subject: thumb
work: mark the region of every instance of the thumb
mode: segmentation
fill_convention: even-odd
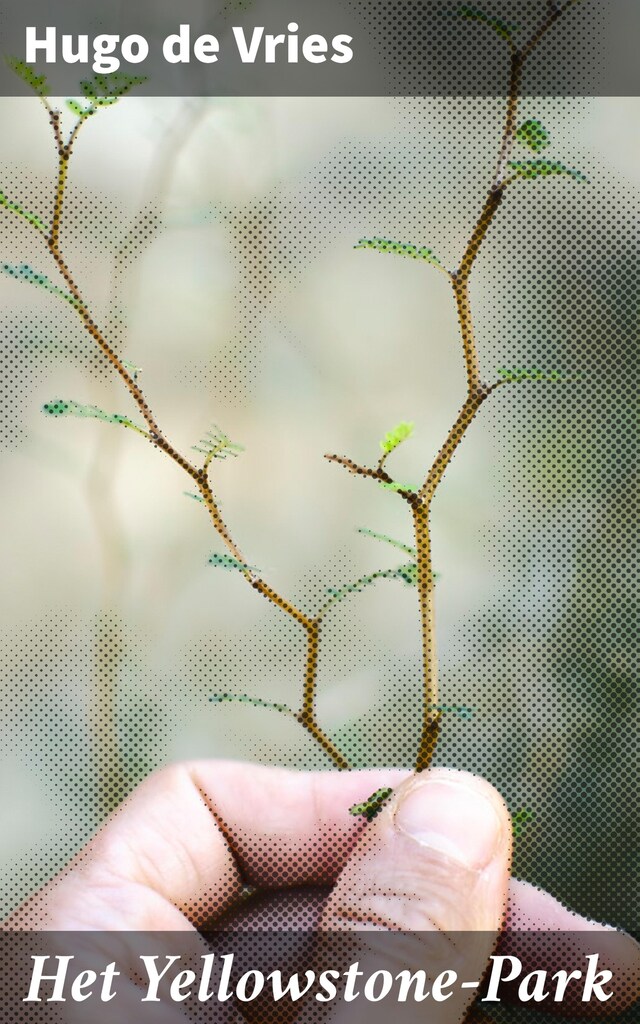
[[[412,777],[402,783],[364,833],[338,879],[323,913],[324,931],[366,932],[367,960],[367,972],[405,969],[426,971],[431,982],[441,971],[455,971],[459,981],[479,982],[485,971],[506,911],[511,851],[511,820],[501,796],[485,781],[470,774],[437,768]],[[422,1016],[429,1007],[429,1021],[456,1022],[463,1019],[465,1008],[477,992],[455,986],[454,997],[437,1004],[430,997],[422,1005]],[[397,932],[416,932],[409,942]]]

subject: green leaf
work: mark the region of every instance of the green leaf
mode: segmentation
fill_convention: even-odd
[[[15,279],[42,288],[50,293],[62,298],[76,308],[79,302],[69,293],[55,285],[47,276],[35,270],[27,264],[17,266],[7,263],[0,265],[2,272]]]
[[[256,569],[228,555],[213,553],[208,560],[209,564],[227,571],[238,571],[243,573],[250,572],[256,572]]]
[[[412,562],[391,569],[379,570],[366,575],[351,583],[339,588],[327,588],[327,592],[330,598],[330,604],[336,603],[355,593],[359,593],[369,586],[382,579],[389,579],[401,581],[406,585],[412,587],[417,584],[417,564]]]
[[[109,413],[93,405],[86,405],[70,400],[58,399],[43,405],[42,410],[45,414],[55,417],[73,416],[80,418],[91,418],[126,427],[144,435],[148,436],[147,432],[124,415]]]
[[[147,80],[145,76],[130,76],[118,72],[107,75],[103,74],[96,74],[91,79],[80,81],[80,87],[83,94],[87,99],[95,102],[99,106],[106,106],[116,102],[119,98]]]
[[[438,711],[442,713],[452,713],[457,715],[460,719],[467,720],[473,719],[475,712],[473,708],[465,705],[430,705],[429,710]]]
[[[236,703],[247,704],[252,706],[276,711],[280,713],[295,717],[294,712],[286,705],[263,700],[263,699],[251,697],[247,695],[237,695],[229,693],[224,693],[220,694],[214,694],[209,697],[210,703]]]
[[[383,488],[393,492],[404,492],[417,493],[417,487],[412,485],[399,482],[378,481]]]
[[[41,219],[34,214],[26,210],[19,204],[10,200],[0,191],[0,205],[6,208],[20,216],[28,222],[43,232],[48,233],[48,228]]]
[[[410,563],[400,566],[392,570],[388,570],[384,572],[384,578],[401,580],[406,586],[413,587],[417,585],[418,575],[418,568],[416,563]]]
[[[530,119],[526,121],[517,129],[516,136],[518,140],[535,152],[541,151],[549,145],[550,139],[549,134],[540,121],[536,119]]]
[[[80,103],[73,99],[66,99],[66,107],[74,114],[79,117],[84,118],[92,115],[96,113],[96,108],[92,105],[85,107]]]
[[[424,247],[418,247],[414,245],[406,243],[402,243],[382,238],[377,237],[370,239],[360,239],[358,243],[353,247],[356,249],[371,249],[383,253],[391,253],[418,260],[424,261],[440,267],[442,266],[440,261],[430,248]]]
[[[221,431],[215,426],[202,438],[197,445],[192,446],[192,449],[206,456],[209,461],[214,458],[219,459],[224,459],[229,456],[235,457],[245,450],[243,446],[235,443],[230,440],[228,436]]]
[[[139,374],[142,372],[142,368],[136,365],[130,361],[122,358],[122,364],[127,371],[131,376],[134,381],[138,378]]]
[[[373,820],[380,811],[385,803],[391,795],[393,791],[391,787],[384,787],[377,790],[363,802],[349,807],[349,813],[353,816],[363,816],[369,821]]]
[[[491,15],[480,9],[474,6],[462,5],[455,11],[443,13],[484,24],[495,32],[502,38],[512,43],[512,34],[518,31],[518,26],[506,22],[498,17]]]
[[[37,75],[32,68],[23,61],[12,57],[7,57],[6,62],[11,69],[20,78],[40,97],[45,97],[49,95],[49,87],[45,75]]]
[[[377,580],[383,577],[377,572],[360,578],[353,583],[347,584],[340,588],[327,588],[327,593],[331,599],[331,603],[337,603],[353,593],[361,593],[363,589],[372,584]]]
[[[386,434],[380,442],[380,447],[383,453],[387,455],[394,451],[399,445],[413,434],[414,428],[414,423],[403,421]]]
[[[193,500],[205,504],[204,500],[202,496],[188,491],[183,491],[183,495]]]
[[[388,544],[415,558],[418,556],[415,548],[405,544],[390,537],[367,528],[358,528],[356,532]]]
[[[508,165],[514,173],[512,177],[527,179],[561,175],[568,176],[579,182],[588,182],[588,178],[579,170],[569,168],[557,161],[541,159],[526,161],[510,161]]]

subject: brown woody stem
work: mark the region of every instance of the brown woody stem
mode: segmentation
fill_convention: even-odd
[[[506,172],[516,135],[523,66],[527,58],[563,11],[571,7],[576,0],[568,0],[562,8],[550,6],[545,19],[524,48],[512,50],[508,93],[504,127],[496,169],[488,195],[461,259],[458,269],[451,274],[461,336],[467,383],[466,399],[430,469],[413,508],[414,525],[418,558],[418,593],[421,619],[423,672],[423,703],[421,736],[416,761],[416,770],[422,770],[431,763],[439,729],[437,666],[434,615],[434,585],[431,554],[430,508],[437,489],[456,451],[483,403],[501,382],[486,387],[482,381],[478,348],[474,329],[469,288],[469,282],[475,262],[504,196]]]
[[[359,475],[369,477],[380,482],[393,483],[393,479],[382,467],[382,459],[376,468],[372,468],[359,465],[353,460],[347,457],[334,454],[325,454],[325,459],[330,462],[336,463],[355,475]]]
[[[421,490],[418,496],[429,506],[443,477],[445,472],[470,425],[476,416],[479,409],[493,389],[487,386],[472,394],[468,395],[440,450],[433,463]]]
[[[62,255],[59,240],[71,149],[83,120],[78,122],[66,144],[61,139],[59,113],[47,106],[49,113],[59,158],[55,200],[47,243],[50,253],[74,300],[74,306],[86,329],[109,363],[122,379],[145,421],[149,429],[148,437],[153,444],[171,458],[195,482],[215,529],[234,559],[247,568],[242,573],[253,588],[306,630],[307,644],[302,709],[296,717],[300,723],[338,768],[349,769],[349,762],[318,725],[315,711],[319,647],[319,622],[307,616],[291,602],[283,597],[250,569],[241,551],[234,541],[223,519],[208,479],[208,475],[212,458],[208,456],[202,469],[198,469],[169,442],[158,425],[140,386],[110,345],[95,323]]]
[[[417,500],[417,495],[413,492],[397,485],[396,481],[384,470],[383,465],[384,458],[380,460],[376,468],[365,467],[358,464],[350,458],[333,454],[325,454],[325,459],[330,462],[336,463],[346,469],[353,474],[367,477],[384,484],[392,485],[393,489],[410,504],[414,504]]]
[[[316,619],[310,622],[307,629],[307,653],[302,706],[297,718],[300,723],[310,734],[317,743],[322,747],[338,769],[343,770],[348,770],[350,765],[348,760],[323,731],[317,723],[316,714],[316,696],[320,642],[320,622]]]
[[[457,309],[460,332],[463,347],[468,394],[472,394],[480,389],[481,383],[479,359],[475,334],[472,317],[469,293],[468,278],[461,279],[452,274],[453,286]]]
[[[420,503],[414,507],[413,512],[417,559],[417,584],[421,623],[422,655],[422,707],[421,728],[415,764],[415,770],[419,772],[429,767],[432,761],[438,737],[440,713],[437,709],[439,692],[438,685],[438,665],[436,647],[435,618],[435,584],[432,561],[430,527],[430,506],[426,503]]]
[[[423,692],[420,739],[414,768],[419,772],[430,766],[439,734],[438,690],[434,608],[435,591],[431,549],[430,510],[435,493],[456,451],[483,402],[504,380],[489,386],[483,384],[471,308],[469,282],[476,259],[502,201],[509,179],[507,172],[516,133],[522,75],[525,62],[555,21],[579,0],[567,0],[561,5],[548,0],[546,16],[525,46],[519,50],[512,44],[510,76],[504,128],[495,172],[487,197],[457,269],[449,274],[455,297],[467,379],[467,397],[418,494],[397,486],[384,468],[387,457],[384,453],[375,469],[364,467],[347,458],[331,454],[325,457],[352,472],[392,486],[412,508],[417,552],[417,585],[421,620]],[[118,372],[148,426],[150,441],[179,465],[196,484],[215,529],[234,558],[243,566],[243,575],[250,585],[306,630],[307,646],[302,707],[296,718],[340,770],[350,768],[349,762],[322,730],[316,721],[316,701],[321,619],[328,605],[313,619],[275,591],[249,567],[225,524],[207,477],[215,453],[207,454],[203,469],[196,468],[163,435],[141,389],[94,322],[88,308],[67,267],[60,248],[60,231],[70,156],[75,139],[86,117],[80,117],[65,145],[61,134],[60,113],[42,98],[51,123],[58,157],[58,175],[51,223],[47,242],[52,258],[65,281],[84,326],[112,367]],[[42,233],[42,225],[33,224]]]

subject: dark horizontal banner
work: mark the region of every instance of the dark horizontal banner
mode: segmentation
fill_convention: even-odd
[[[0,69],[0,95],[25,95],[29,85],[9,68],[10,61],[24,62],[37,80],[44,74],[50,95],[82,96],[81,82],[103,75],[144,77],[135,89],[141,95],[258,96],[366,96],[478,96],[503,95],[507,89],[510,55],[515,50],[525,51],[539,35],[539,41],[528,56],[522,78],[522,92],[532,95],[638,95],[639,67],[636,42],[640,36],[640,4],[633,0],[480,0],[472,5],[450,0],[311,0],[183,0],[179,5],[147,0],[124,4],[114,0],[20,0],[1,0],[0,47],[5,58]]]
[[[365,1021],[457,1023],[473,1001],[499,1021],[502,1008],[545,1009],[572,1015],[630,1020],[640,989],[640,961],[630,963],[627,940],[624,954],[616,931],[507,933],[496,948],[495,935],[480,933],[404,933],[376,930],[357,933],[270,932],[164,933],[4,933],[0,935],[1,973],[0,989],[2,1021],[130,1023],[178,1024],[182,1020],[278,1022]]]

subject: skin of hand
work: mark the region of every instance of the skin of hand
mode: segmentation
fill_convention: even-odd
[[[419,933],[423,940],[408,947],[406,967],[414,971],[440,961],[439,971],[453,966],[460,978],[482,977],[504,922],[512,926],[510,953],[519,954],[518,932],[559,931],[584,934],[585,943],[604,928],[567,910],[546,893],[510,878],[512,825],[503,799],[489,783],[472,775],[438,767],[412,777],[396,771],[302,773],[232,762],[206,761],[173,765],[148,777],[121,806],[69,866],[11,915],[4,931],[189,932],[199,941],[198,928],[208,930],[242,920],[247,927],[268,927],[285,906],[288,928],[318,928],[320,932],[380,933],[388,930]],[[640,948],[630,936],[610,930],[614,944],[608,947],[609,960],[629,979],[627,1002],[637,997],[640,973]],[[457,1024],[466,1018],[473,991],[432,1009],[428,1018],[436,1024]],[[394,792],[372,822],[351,816],[348,809],[388,785]],[[448,939],[438,945],[438,938],[452,932],[478,932],[478,939],[454,953]],[[167,1010],[166,1022],[186,1020],[177,1009]],[[247,885],[259,893],[257,900],[247,900]],[[368,1023],[377,1020],[370,1004],[365,1011]],[[228,1006],[220,1020],[236,1020]],[[360,1020],[351,1010],[348,1021]]]

